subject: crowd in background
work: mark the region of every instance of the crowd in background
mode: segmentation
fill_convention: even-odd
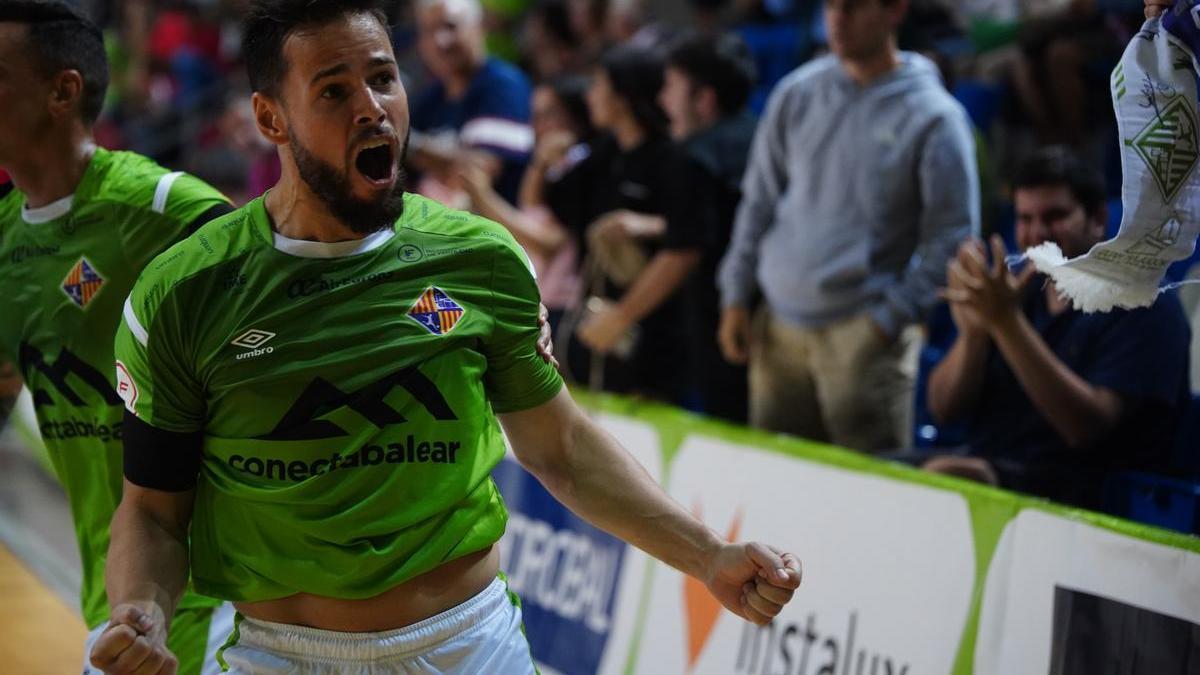
[[[717,417],[827,442],[1089,507],[1103,508],[1105,483],[1118,471],[1195,472],[1195,447],[1180,450],[1191,409],[1188,320],[1179,299],[1167,293],[1150,309],[1099,316],[1077,313],[1031,272],[1002,264],[1007,252],[1053,240],[1069,254],[1083,253],[1119,223],[1120,151],[1107,76],[1142,19],[1142,3],[1123,0],[688,0],[683,3],[616,0],[410,0],[393,5],[394,40],[410,102],[409,189],[495,220],[509,229],[530,255],[568,377],[585,386],[660,400]],[[254,128],[239,52],[239,0],[80,0],[107,31],[113,84],[96,136],[107,147],[135,150],[209,181],[239,202],[258,196],[279,177],[275,153]]]

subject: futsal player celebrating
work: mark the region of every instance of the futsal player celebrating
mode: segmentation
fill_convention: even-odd
[[[0,6],[0,164],[11,174],[12,184],[0,185],[0,427],[24,382],[32,391],[38,424],[54,468],[68,498],[82,564],[81,607],[93,643],[110,616],[103,583],[104,560],[109,543],[109,523],[122,495],[122,406],[112,377],[113,341],[125,299],[143,265],[204,222],[233,209],[220,193],[191,176],[169,172],[141,155],[97,149],[90,132],[102,105],[109,76],[101,32],[63,3],[5,0]],[[169,645],[185,673],[219,673],[219,666],[210,656],[232,628],[232,607],[188,593],[180,600]]]
[[[280,150],[283,177],[265,196],[208,225],[152,262],[131,293],[117,337],[117,378],[125,403],[125,494],[115,517],[107,578],[114,623],[92,650],[93,663],[110,673],[172,673],[166,635],[189,571],[198,591],[234,602],[242,619],[222,656],[234,673],[533,673],[517,605],[499,575],[497,543],[505,527],[505,509],[489,474],[504,453],[503,427],[517,457],[555,496],[586,519],[702,581],[727,608],[752,622],[766,623],[789,601],[801,578],[797,558],[759,543],[728,544],[665,495],[629,454],[576,407],[557,373],[534,350],[538,294],[524,254],[503,227],[405,192],[401,167],[410,121],[384,17],[370,0],[287,0],[255,3],[245,26],[244,48],[259,131]]]

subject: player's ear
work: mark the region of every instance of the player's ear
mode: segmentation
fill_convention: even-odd
[[[71,69],[61,71],[53,78],[48,105],[49,112],[56,117],[61,117],[72,114],[78,106],[83,96],[84,82],[81,74],[76,70]]]
[[[266,140],[275,145],[283,145],[290,141],[286,123],[283,117],[279,99],[255,91],[251,100],[256,125],[259,131]]]

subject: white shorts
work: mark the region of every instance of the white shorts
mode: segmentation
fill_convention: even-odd
[[[510,598],[506,583],[498,578],[479,594],[448,611],[404,628],[383,632],[346,633],[262,621],[238,615],[234,634],[221,655],[231,673],[238,675],[397,675],[401,674],[478,675],[482,674],[527,675],[537,673],[522,628],[521,612],[514,596]]]
[[[179,675],[218,675],[223,672],[216,656],[218,651],[233,632],[235,611],[231,603],[224,603],[214,609],[190,609],[178,611],[173,620],[169,642],[180,659]],[[101,671],[90,665],[90,653],[97,639],[108,626],[107,622],[89,632],[84,651],[83,675],[101,675]]]

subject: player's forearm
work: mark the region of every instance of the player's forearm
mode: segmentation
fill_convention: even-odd
[[[631,455],[611,436],[602,430],[577,408],[564,391],[561,395],[569,407],[558,423],[547,425],[560,430],[558,437],[549,441],[551,449],[531,455],[518,452],[518,456],[529,471],[535,475],[559,501],[590,523],[634,545],[682,572],[703,579],[717,549],[724,543],[717,535],[668,496]],[[515,449],[521,447],[523,438],[510,434]],[[529,435],[537,434],[537,425],[530,425]]]
[[[547,169],[545,165],[535,159],[524,172],[519,188],[518,197],[518,205],[522,208],[528,208],[545,205],[544,191]]]
[[[106,585],[110,607],[128,603],[143,606],[149,603],[158,605],[169,622],[186,587],[188,576],[188,550],[186,533],[174,532],[127,495],[116,511],[111,528],[111,540],[106,567]]]
[[[1115,423],[1119,413],[1119,401],[1115,402],[1073,371],[1052,351],[1023,314],[1015,313],[1013,317],[997,324],[991,333],[996,345],[1037,410],[1068,444],[1073,446],[1082,445],[1108,432]]]
[[[981,393],[989,344],[987,336],[960,333],[947,354],[931,373],[929,381],[928,405],[935,420],[940,423],[952,423],[973,409]]]
[[[636,323],[652,313],[677,291],[700,262],[701,254],[698,250],[668,250],[657,253],[619,302],[619,311],[632,323]]]

